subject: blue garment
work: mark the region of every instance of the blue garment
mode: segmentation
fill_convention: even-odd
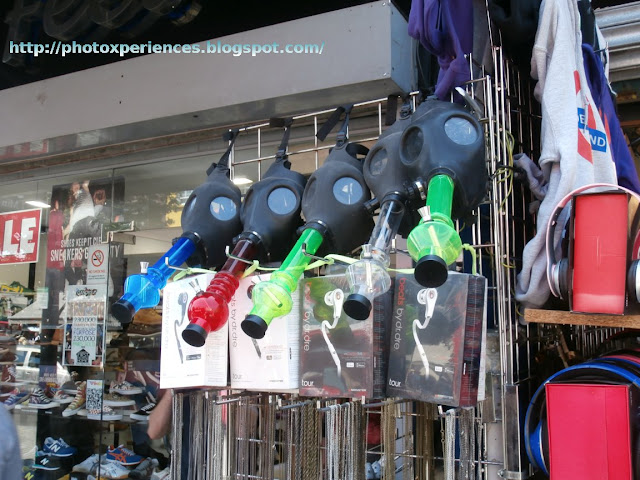
[[[413,0],[411,8],[408,26],[409,35],[419,40],[426,49],[437,57],[440,68],[435,93],[439,100],[447,101],[452,90],[471,79],[471,74],[468,60],[463,56],[472,52],[473,44],[473,9],[472,0]]]
[[[4,406],[0,406],[0,438],[2,438],[2,449],[0,449],[0,479],[5,480],[23,480],[21,456],[17,432],[11,416]]]
[[[609,136],[612,156],[614,161],[619,185],[640,194],[640,183],[633,158],[629,149],[617,116],[614,103],[610,93],[609,84],[604,72],[604,68],[600,59],[589,44],[582,44],[584,66],[588,84],[594,100]]]

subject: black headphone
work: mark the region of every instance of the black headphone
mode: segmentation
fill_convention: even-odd
[[[567,299],[569,290],[570,270],[569,272],[569,258],[563,258],[557,263],[555,256],[553,242],[555,229],[558,222],[558,218],[566,205],[571,201],[574,196],[584,191],[596,188],[606,187],[624,192],[633,197],[640,203],[640,195],[624,187],[617,185],[605,183],[595,183],[580,187],[570,192],[560,200],[549,219],[547,226],[546,239],[547,273],[547,279],[552,294],[556,297],[563,299]],[[637,268],[640,266],[640,260],[633,260],[629,268],[627,275],[627,289],[630,299],[636,302],[640,302],[640,273]],[[637,251],[634,244],[633,257]]]

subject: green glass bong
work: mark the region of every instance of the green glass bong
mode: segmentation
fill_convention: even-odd
[[[270,280],[259,283],[254,287],[252,294],[253,308],[241,324],[243,331],[252,338],[262,338],[272,320],[290,312],[292,307],[291,293],[296,289],[300,278],[314,256],[320,252],[321,248],[329,252],[344,253],[351,251],[362,242],[372,227],[371,216],[364,203],[370,200],[370,192],[365,182],[362,172],[362,160],[368,151],[365,146],[348,142],[347,134],[348,118],[351,107],[341,108],[346,114],[342,127],[337,136],[337,141],[322,166],[312,174],[306,185],[302,200],[302,212],[306,222],[301,229],[300,237],[278,270],[272,274]]]
[[[360,260],[347,268],[347,277],[352,291],[344,302],[344,310],[350,317],[361,320],[368,318],[374,298],[387,291],[390,286],[390,277],[387,271],[392,240],[397,233],[407,236],[402,231],[403,221],[415,221],[411,215],[417,210],[421,218],[418,225],[412,229],[407,238],[409,254],[416,263],[414,276],[417,282],[426,287],[436,287],[446,282],[448,268],[461,254],[462,242],[454,226],[453,218],[462,218],[475,209],[485,196],[488,178],[485,162],[485,147],[483,130],[477,118],[461,105],[428,98],[410,115],[408,105],[403,106],[400,119],[382,135],[365,160],[364,172],[367,183],[376,197],[382,199],[379,217],[368,243],[363,246]],[[471,107],[478,108],[474,101]]]

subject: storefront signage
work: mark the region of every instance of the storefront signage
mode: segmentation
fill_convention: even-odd
[[[0,265],[23,263],[32,263],[37,262],[38,258],[41,217],[41,209],[33,209],[4,213],[0,213],[0,239],[2,247],[0,251]]]
[[[107,285],[69,285],[66,290],[66,296],[65,340],[62,361],[62,365],[91,366],[98,367],[102,366],[103,354],[104,349],[105,317],[107,297]]]

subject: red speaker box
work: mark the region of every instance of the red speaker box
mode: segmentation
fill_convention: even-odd
[[[637,237],[637,225],[638,195],[619,186],[603,184],[592,184],[573,191],[558,204],[549,221],[547,232],[547,275],[552,294],[568,301],[570,310],[574,312],[624,315],[627,304],[627,291],[631,302],[637,303],[639,287],[638,262],[630,260],[637,257],[634,243]],[[568,233],[568,257],[556,262],[553,244],[554,233],[560,214],[570,200],[572,205]],[[597,187],[609,187],[613,190],[586,193],[582,192]]]

